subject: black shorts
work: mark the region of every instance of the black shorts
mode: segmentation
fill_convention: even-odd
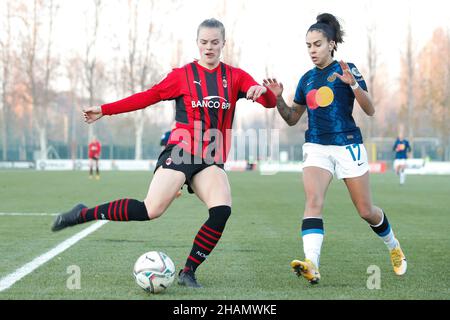
[[[189,158],[189,163],[176,163],[172,158],[172,151],[176,145],[168,145],[162,152],[159,156],[154,172],[161,166],[166,169],[170,169],[182,172],[186,178],[185,183],[188,187],[188,192],[192,194],[194,192],[191,187],[192,180],[195,175],[204,169],[210,166],[215,165],[224,170],[224,164],[220,163],[207,163],[202,159],[196,156],[189,154],[185,151],[180,148],[174,151],[181,157],[184,156]]]

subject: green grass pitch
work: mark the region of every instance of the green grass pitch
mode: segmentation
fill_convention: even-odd
[[[324,213],[325,235],[321,258],[321,284],[312,286],[292,273],[288,264],[293,258],[303,258],[300,233],[300,223],[304,206],[304,195],[300,174],[290,173],[262,176],[255,172],[229,173],[233,197],[233,211],[220,243],[197,272],[198,281],[205,287],[200,290],[193,290],[174,284],[162,294],[149,295],[137,286],[132,275],[132,267],[138,256],[147,251],[156,250],[166,252],[180,270],[191,248],[193,238],[207,217],[207,208],[193,195],[189,195],[185,189],[181,198],[177,199],[160,219],[146,223],[132,222],[128,223],[110,222],[0,293],[0,299],[145,299],[150,300],[251,299],[277,300],[334,299],[446,299],[450,298],[450,211],[449,206],[450,176],[408,176],[406,185],[400,187],[395,174],[371,175],[372,195],[375,203],[386,211],[394,231],[400,240],[408,261],[408,273],[402,278],[392,272],[387,248],[358,215],[352,204],[343,182],[334,180],[328,192]],[[88,180],[86,172],[46,172],[0,171],[0,212],[41,212],[54,213],[67,210],[80,201],[90,206],[126,197],[140,199],[145,197],[152,174],[148,172],[104,172],[100,181]],[[53,234],[50,229],[54,216],[0,216],[0,279],[4,277],[88,226],[84,224]],[[73,290],[66,287],[69,278],[68,267],[76,265],[81,269],[81,288]],[[380,289],[367,289],[368,267],[374,265],[380,268]]]

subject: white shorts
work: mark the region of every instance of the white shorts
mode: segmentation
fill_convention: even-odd
[[[322,168],[328,171],[339,179],[359,177],[365,174],[369,169],[368,159],[366,150],[363,144],[356,144],[344,146],[328,145],[323,145],[312,143],[305,143],[303,146],[303,168],[308,167],[317,167]]]
[[[394,168],[398,167],[399,166],[405,166],[406,168],[407,163],[407,159],[395,159],[394,162]]]

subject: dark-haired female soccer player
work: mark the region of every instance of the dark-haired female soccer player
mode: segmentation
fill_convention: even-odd
[[[310,57],[315,67],[301,77],[295,95],[293,106],[289,107],[282,98],[283,86],[274,79],[265,79],[263,83],[277,95],[277,108],[283,119],[291,126],[295,125],[307,109],[308,116],[308,128],[303,149],[303,179],[306,201],[302,229],[302,236],[305,261],[295,260],[290,263],[295,272],[314,284],[320,280],[319,261],[324,234],[322,212],[327,189],[334,175],[339,179],[343,179],[348,189],[351,198],[359,214],[382,239],[389,249],[394,270],[397,275],[404,275],[407,266],[405,257],[383,210],[373,205],[369,185],[368,160],[361,133],[352,116],[352,112],[355,99],[366,114],[371,117],[375,111],[362,76],[353,63],[338,62],[333,58],[338,44],[343,42],[343,31],[336,17],[327,13],[317,16],[317,22],[310,27],[306,35],[306,43]]]
[[[183,185],[187,183],[189,192],[194,193],[208,208],[209,216],[196,235],[192,249],[187,259],[184,269],[180,270],[178,283],[191,287],[202,287],[196,282],[195,272],[197,268],[208,256],[217,244],[222,235],[227,221],[231,213],[231,194],[228,179],[223,166],[230,148],[230,136],[237,99],[245,98],[258,102],[268,108],[275,108],[277,99],[272,92],[258,83],[246,72],[221,62],[220,57],[225,44],[225,29],[222,23],[215,19],[207,19],[200,24],[197,31],[197,44],[200,55],[199,60],[173,70],[158,84],[144,92],[138,93],[117,102],[84,109],[84,115],[86,123],[93,123],[105,115],[112,115],[141,109],[163,100],[176,100],[176,127],[172,130],[167,147],[160,155],[156,167],[146,198],[142,201],[131,199],[121,199],[89,208],[83,205],[78,205],[68,212],[58,215],[51,230],[57,231],[66,227],[98,219],[104,219],[116,221],[142,221],[153,220],[161,216],[172,202]]]
[[[404,127],[400,126],[398,135],[393,147],[393,151],[395,151],[394,169],[400,180],[400,185],[403,185],[405,183],[406,175],[405,171],[408,157],[409,153],[411,153],[411,147],[409,142],[404,136]]]

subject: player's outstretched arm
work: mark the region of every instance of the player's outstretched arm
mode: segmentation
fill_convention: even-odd
[[[100,119],[103,115],[102,110],[100,106],[95,106],[91,107],[86,107],[83,109],[84,121],[89,124],[90,124]]]
[[[264,84],[267,88],[271,90],[277,98],[277,108],[281,116],[286,122],[289,126],[293,126],[299,121],[306,109],[306,107],[298,104],[294,103],[292,107],[289,107],[284,100],[282,96],[283,90],[283,84],[275,79],[264,79]]]
[[[247,73],[241,69],[234,69],[238,80],[238,86],[240,94],[245,93],[246,99],[251,100],[260,104],[266,108],[274,108],[276,105],[276,98],[274,94],[264,86],[259,84]]]

